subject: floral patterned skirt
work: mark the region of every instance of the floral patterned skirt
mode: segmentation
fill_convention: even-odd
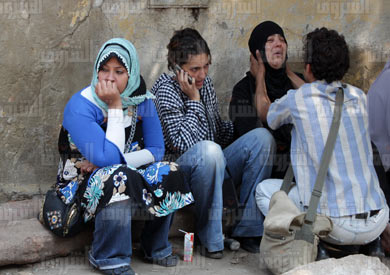
[[[92,218],[104,207],[111,203],[128,199],[131,199],[138,205],[145,208],[151,214],[157,217],[165,216],[193,202],[194,200],[190,189],[176,163],[170,162],[157,162],[146,166],[143,166],[137,169],[123,164],[114,165],[98,169],[91,176],[88,181],[85,192],[82,196],[82,207],[85,208],[84,219],[86,222]]]

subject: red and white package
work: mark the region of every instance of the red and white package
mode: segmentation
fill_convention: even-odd
[[[190,233],[186,232],[184,238],[184,254],[183,261],[186,262],[192,262],[193,258],[193,251],[194,237],[194,233]]]

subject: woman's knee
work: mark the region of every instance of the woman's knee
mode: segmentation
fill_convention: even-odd
[[[212,141],[201,141],[201,157],[204,165],[209,166],[214,166],[218,164],[224,166],[225,160],[222,148],[216,143]]]
[[[223,152],[220,146],[216,143],[212,141],[204,140],[197,143],[180,157],[177,162],[181,167],[185,166],[193,168],[195,167],[207,165],[212,165],[217,162],[224,162],[224,157]]]
[[[276,143],[274,138],[270,132],[265,128],[256,128],[247,133],[249,141],[251,142],[250,144],[257,146],[260,144],[264,147],[269,148],[273,150],[276,146]]]

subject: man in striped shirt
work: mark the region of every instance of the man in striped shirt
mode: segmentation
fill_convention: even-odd
[[[349,67],[349,56],[348,47],[343,37],[333,30],[322,28],[308,34],[304,43],[305,61],[305,78],[308,83],[303,85],[297,90],[291,90],[283,97],[265,108],[268,124],[272,129],[276,129],[282,125],[289,123],[293,124],[291,147],[291,160],[297,185],[290,191],[289,196],[303,212],[307,209],[332,121],[336,94],[339,87],[343,87],[344,93],[344,100],[341,118],[341,124],[317,211],[330,217],[334,224],[332,232],[325,240],[330,243],[340,245],[359,245],[366,244],[378,238],[386,226],[389,214],[383,193],[379,186],[378,179],[373,164],[371,144],[368,129],[367,102],[365,93],[356,87],[340,82]],[[280,189],[281,180],[265,180],[259,184],[256,190],[256,199],[258,206],[265,216],[268,211],[269,202],[273,193]],[[257,64],[260,72],[262,64]]]

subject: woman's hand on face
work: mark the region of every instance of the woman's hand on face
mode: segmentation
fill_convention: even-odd
[[[115,82],[103,80],[99,80],[95,88],[95,91],[98,97],[107,104],[109,109],[122,109],[122,104],[119,91]]]
[[[286,73],[290,80],[292,84],[294,89],[298,89],[306,82],[303,80],[292,71],[287,63],[286,64]]]
[[[293,73],[288,63],[286,61],[286,74],[288,75],[292,73]]]
[[[99,168],[92,163],[87,160],[84,160],[81,164],[81,165],[80,169],[82,174],[87,174],[92,172],[97,168]]]
[[[196,87],[195,85],[195,81],[196,80],[192,79],[192,84],[189,84],[188,79],[188,73],[183,70],[179,70],[181,71],[177,74],[177,79],[182,90],[189,98],[191,100],[195,100],[199,101],[200,100],[200,96],[199,91]]]
[[[254,76],[257,80],[260,78],[264,78],[265,72],[265,67],[263,63],[263,61],[258,50],[256,50],[256,54],[257,60],[256,59],[251,53],[250,58],[250,71],[253,77]]]

